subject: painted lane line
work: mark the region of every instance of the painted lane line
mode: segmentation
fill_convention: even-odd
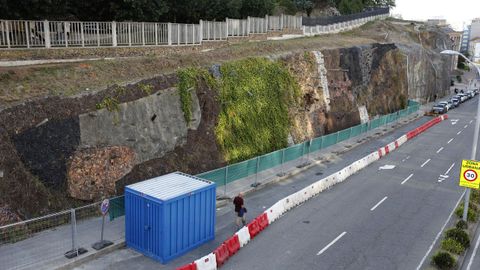
[[[423,168],[427,163],[431,161],[431,159],[429,159],[425,161],[421,166]]]
[[[402,181],[401,185],[405,184],[407,181],[411,179],[414,174],[410,174],[404,181]]]
[[[436,151],[437,154],[441,152],[444,148],[445,147],[441,147],[438,151],[437,149],[437,153]]]
[[[446,172],[445,175],[448,175],[452,168],[454,167],[455,163],[453,163]]]
[[[385,201],[388,197],[387,196],[385,197],[380,201],[372,208],[371,207],[370,211],[374,211],[379,205]]]
[[[462,132],[462,131],[460,131],[456,133],[458,134],[456,135],[460,135]]]
[[[471,124],[473,121],[474,120],[470,120],[469,124]]]
[[[464,191],[458,200],[455,206],[451,212],[447,220],[444,224],[441,229],[436,236],[433,242],[430,246],[425,255],[422,259],[420,263],[417,267],[416,270],[420,270],[422,266],[432,250],[434,246],[442,234],[445,228],[449,222],[454,213],[456,209],[457,208],[466,192],[467,191]]]
[[[448,144],[450,144],[454,139],[455,138],[451,138],[447,143]]]
[[[480,245],[480,236],[479,236],[475,245],[472,255],[468,264],[466,270],[470,270],[473,262],[477,253],[479,245]]]
[[[347,233],[345,232],[342,233],[330,243],[316,254],[318,255],[316,256],[320,255],[325,252],[328,248],[334,244]]]
[[[465,129],[469,126],[467,125],[465,125],[464,128]]]

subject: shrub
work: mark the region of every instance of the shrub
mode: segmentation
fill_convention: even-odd
[[[451,239],[455,240],[461,244],[465,249],[469,248],[470,244],[470,240],[468,235],[464,230],[456,228],[451,228],[453,229],[450,229],[445,232],[446,238],[447,239]]]
[[[461,229],[467,229],[468,227],[468,223],[462,220],[459,220],[456,224],[456,228]]]
[[[465,251],[465,249],[462,245],[462,244],[455,240],[451,238],[447,238],[443,240],[441,244],[442,249],[459,255]]]
[[[439,268],[440,269],[451,269],[455,266],[456,262],[455,258],[450,254],[451,253],[439,251],[433,256],[432,260],[433,264]]]
[[[473,203],[480,204],[480,191],[478,190],[473,190],[471,191],[470,202]],[[475,205],[474,207],[476,207]]]

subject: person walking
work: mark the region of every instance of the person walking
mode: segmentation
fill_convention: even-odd
[[[245,214],[247,211],[247,210],[244,205],[243,193],[241,192],[234,198],[233,203],[235,207],[235,211],[236,215],[235,222],[238,230],[240,228],[243,223],[243,226],[247,225],[246,224],[246,219]]]

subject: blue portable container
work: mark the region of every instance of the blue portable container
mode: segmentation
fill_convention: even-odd
[[[216,214],[215,210],[216,202],[216,185],[212,182],[179,172],[175,172],[131,185],[125,187],[125,233],[127,246],[163,263],[167,262],[199,246],[204,243],[214,239],[215,231]]]

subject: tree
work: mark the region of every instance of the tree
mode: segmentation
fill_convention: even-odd
[[[240,15],[244,18],[249,17],[247,16],[258,17],[263,17],[266,15],[271,15],[273,10],[275,6],[275,4],[273,0],[243,0],[242,6],[240,10]]]
[[[307,16],[311,16],[310,15],[313,10],[313,2],[312,2],[309,0],[295,0],[295,5],[298,10],[303,12],[307,13]]]
[[[341,14],[350,14],[357,13],[363,11],[364,7],[362,0],[341,0],[340,4],[339,4],[338,8]]]

